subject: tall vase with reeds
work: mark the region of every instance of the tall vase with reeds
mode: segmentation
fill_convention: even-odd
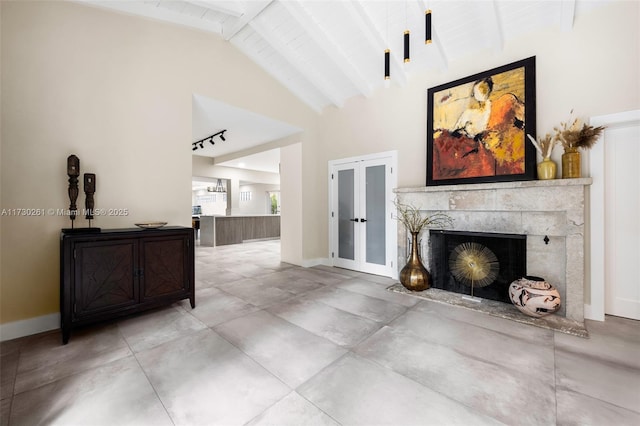
[[[557,140],[548,134],[536,141],[537,140],[527,133],[527,136],[543,159],[537,166],[537,173],[538,179],[542,180],[555,179],[557,170],[557,165],[551,158],[552,152]]]
[[[423,215],[420,209],[412,205],[401,203],[397,199],[394,203],[397,210],[397,217],[411,235],[411,253],[407,262],[400,272],[399,278],[402,285],[409,290],[414,291],[422,291],[428,289],[431,285],[431,276],[429,272],[422,263],[419,247],[419,235],[425,229],[431,227],[443,228],[452,225],[453,221],[449,215],[439,212]]]
[[[561,123],[558,127],[554,128],[555,132],[555,139],[563,146],[564,152],[562,156],[562,178],[581,178],[581,155],[580,150],[586,150],[593,147],[603,132],[605,128],[604,126],[594,127],[582,122],[577,117],[576,119]]]

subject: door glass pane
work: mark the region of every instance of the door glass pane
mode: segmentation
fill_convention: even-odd
[[[386,205],[385,194],[385,165],[380,165],[366,168],[366,241],[366,262],[385,265],[386,261],[386,242],[385,221],[386,213],[385,209]]]
[[[355,216],[354,207],[354,169],[338,171],[338,258],[355,260],[354,251],[354,226],[355,222],[351,221]]]

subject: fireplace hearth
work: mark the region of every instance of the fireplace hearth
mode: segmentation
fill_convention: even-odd
[[[429,238],[430,250],[429,270],[432,277],[432,287],[479,298],[493,300],[511,304],[508,291],[510,283],[526,275],[526,235],[513,234],[457,231],[447,230],[431,230]]]

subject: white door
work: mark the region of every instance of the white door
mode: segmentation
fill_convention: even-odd
[[[393,170],[395,157],[386,155],[381,157],[371,156],[330,162],[330,187],[331,203],[330,208],[331,256],[334,266],[385,276],[394,276],[393,261],[397,249],[396,244],[395,222],[391,220],[393,194],[392,190],[395,185]]]
[[[605,313],[640,320],[640,278],[638,272],[640,259],[640,125],[607,129],[604,142],[605,174],[605,203]]]

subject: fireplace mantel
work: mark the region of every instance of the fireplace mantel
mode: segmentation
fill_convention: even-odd
[[[474,191],[472,192],[491,190],[503,190],[525,188],[569,187],[577,186],[582,187],[589,186],[592,182],[592,178],[579,178],[577,179],[560,179],[540,180],[518,181],[484,183],[434,186],[414,187],[398,188],[394,189],[394,193],[418,193],[422,192],[429,193],[452,192]]]
[[[413,205],[426,213],[441,212],[446,213],[454,219],[452,230],[522,234],[527,235],[527,274],[541,276],[558,288],[563,299],[563,308],[556,314],[580,323],[584,323],[585,241],[585,199],[586,189],[592,182],[592,178],[581,178],[452,185],[409,188],[398,188],[394,190],[400,202]],[[400,223],[398,229],[398,265],[401,269],[406,262],[407,244],[406,231]],[[428,237],[423,236],[421,246],[424,263],[428,264],[429,254]]]

